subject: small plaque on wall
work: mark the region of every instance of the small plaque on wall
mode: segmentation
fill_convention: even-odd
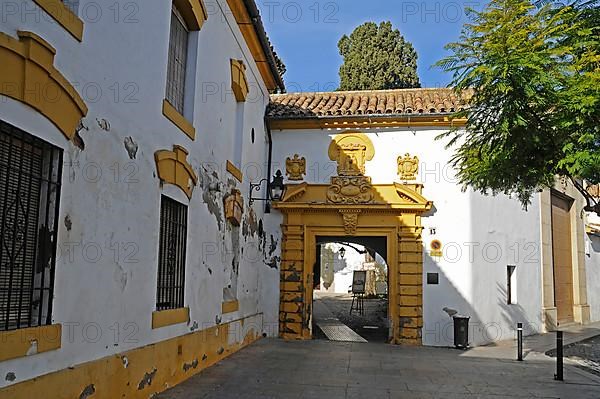
[[[439,273],[427,273],[427,284],[430,285],[439,285]]]
[[[441,241],[437,240],[433,240],[430,245],[430,256],[435,257],[442,257],[443,254],[442,249],[442,245]]]

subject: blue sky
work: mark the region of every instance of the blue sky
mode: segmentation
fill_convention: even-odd
[[[331,91],[336,89],[339,83],[338,70],[342,60],[338,53],[337,44],[343,34],[350,34],[356,26],[368,21],[380,22],[390,20],[393,24],[416,49],[419,56],[418,70],[422,87],[446,87],[451,77],[442,71],[431,66],[445,54],[444,45],[458,38],[463,24],[467,21],[464,11],[465,5],[480,9],[485,2],[452,0],[444,1],[423,0],[418,1],[384,0],[339,0],[335,1],[323,0],[257,0],[266,29],[275,48],[287,66],[287,72],[284,77],[289,92],[308,91]]]

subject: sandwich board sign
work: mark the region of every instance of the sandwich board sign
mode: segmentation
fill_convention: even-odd
[[[353,276],[352,293],[355,294],[363,294],[365,293],[365,289],[367,273],[366,271],[354,271]]]

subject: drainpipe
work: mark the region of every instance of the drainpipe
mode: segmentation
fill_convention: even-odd
[[[264,119],[264,125],[267,133],[268,141],[268,151],[267,178],[267,182],[271,182],[272,157],[273,143],[272,138],[272,134],[268,117],[265,114]],[[266,201],[265,209],[265,213],[271,213],[270,202]],[[267,185],[267,195],[269,195],[269,188]]]

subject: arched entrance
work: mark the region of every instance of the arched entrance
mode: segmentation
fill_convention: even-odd
[[[387,262],[387,237],[369,236],[317,236],[317,254],[313,272],[314,278],[312,328],[313,338],[349,342],[359,342],[388,343],[393,333],[389,327],[389,315],[388,286],[389,276]]]
[[[365,134],[351,132],[335,136],[331,142],[328,150],[329,158],[337,163],[337,176],[331,177],[330,184],[311,184],[305,183],[289,185],[285,197],[273,206],[284,214],[280,290],[280,336],[286,339],[312,339],[313,276],[316,259],[317,237],[345,237],[350,240],[354,237],[380,237],[385,239],[386,245],[385,255],[388,267],[390,343],[421,345],[421,329],[423,325],[422,275],[423,263],[422,229],[421,216],[434,205],[422,196],[423,184],[411,183],[418,168],[418,159],[407,156],[398,160],[399,175],[407,183],[401,184],[373,185],[370,177],[365,176],[365,163],[373,159],[376,152],[372,143]]]
[[[421,194],[423,186],[419,184],[370,185],[360,176],[361,183],[352,178],[343,179],[347,190],[336,190],[352,194],[370,192],[365,203],[356,202],[349,196],[340,197],[339,201],[332,200],[330,194],[332,187],[339,184],[335,176],[333,185],[310,185],[306,183],[289,186],[285,198],[273,206],[284,214],[280,291],[280,336],[286,339],[312,339],[311,323],[312,309],[313,277],[318,237],[345,237],[349,242],[354,237],[383,237],[386,243],[386,258],[389,269],[389,309],[390,307],[391,343],[421,345],[421,329],[423,322],[422,283],[423,250],[421,238],[421,216],[433,207]],[[363,188],[357,191],[351,188],[363,184]]]

